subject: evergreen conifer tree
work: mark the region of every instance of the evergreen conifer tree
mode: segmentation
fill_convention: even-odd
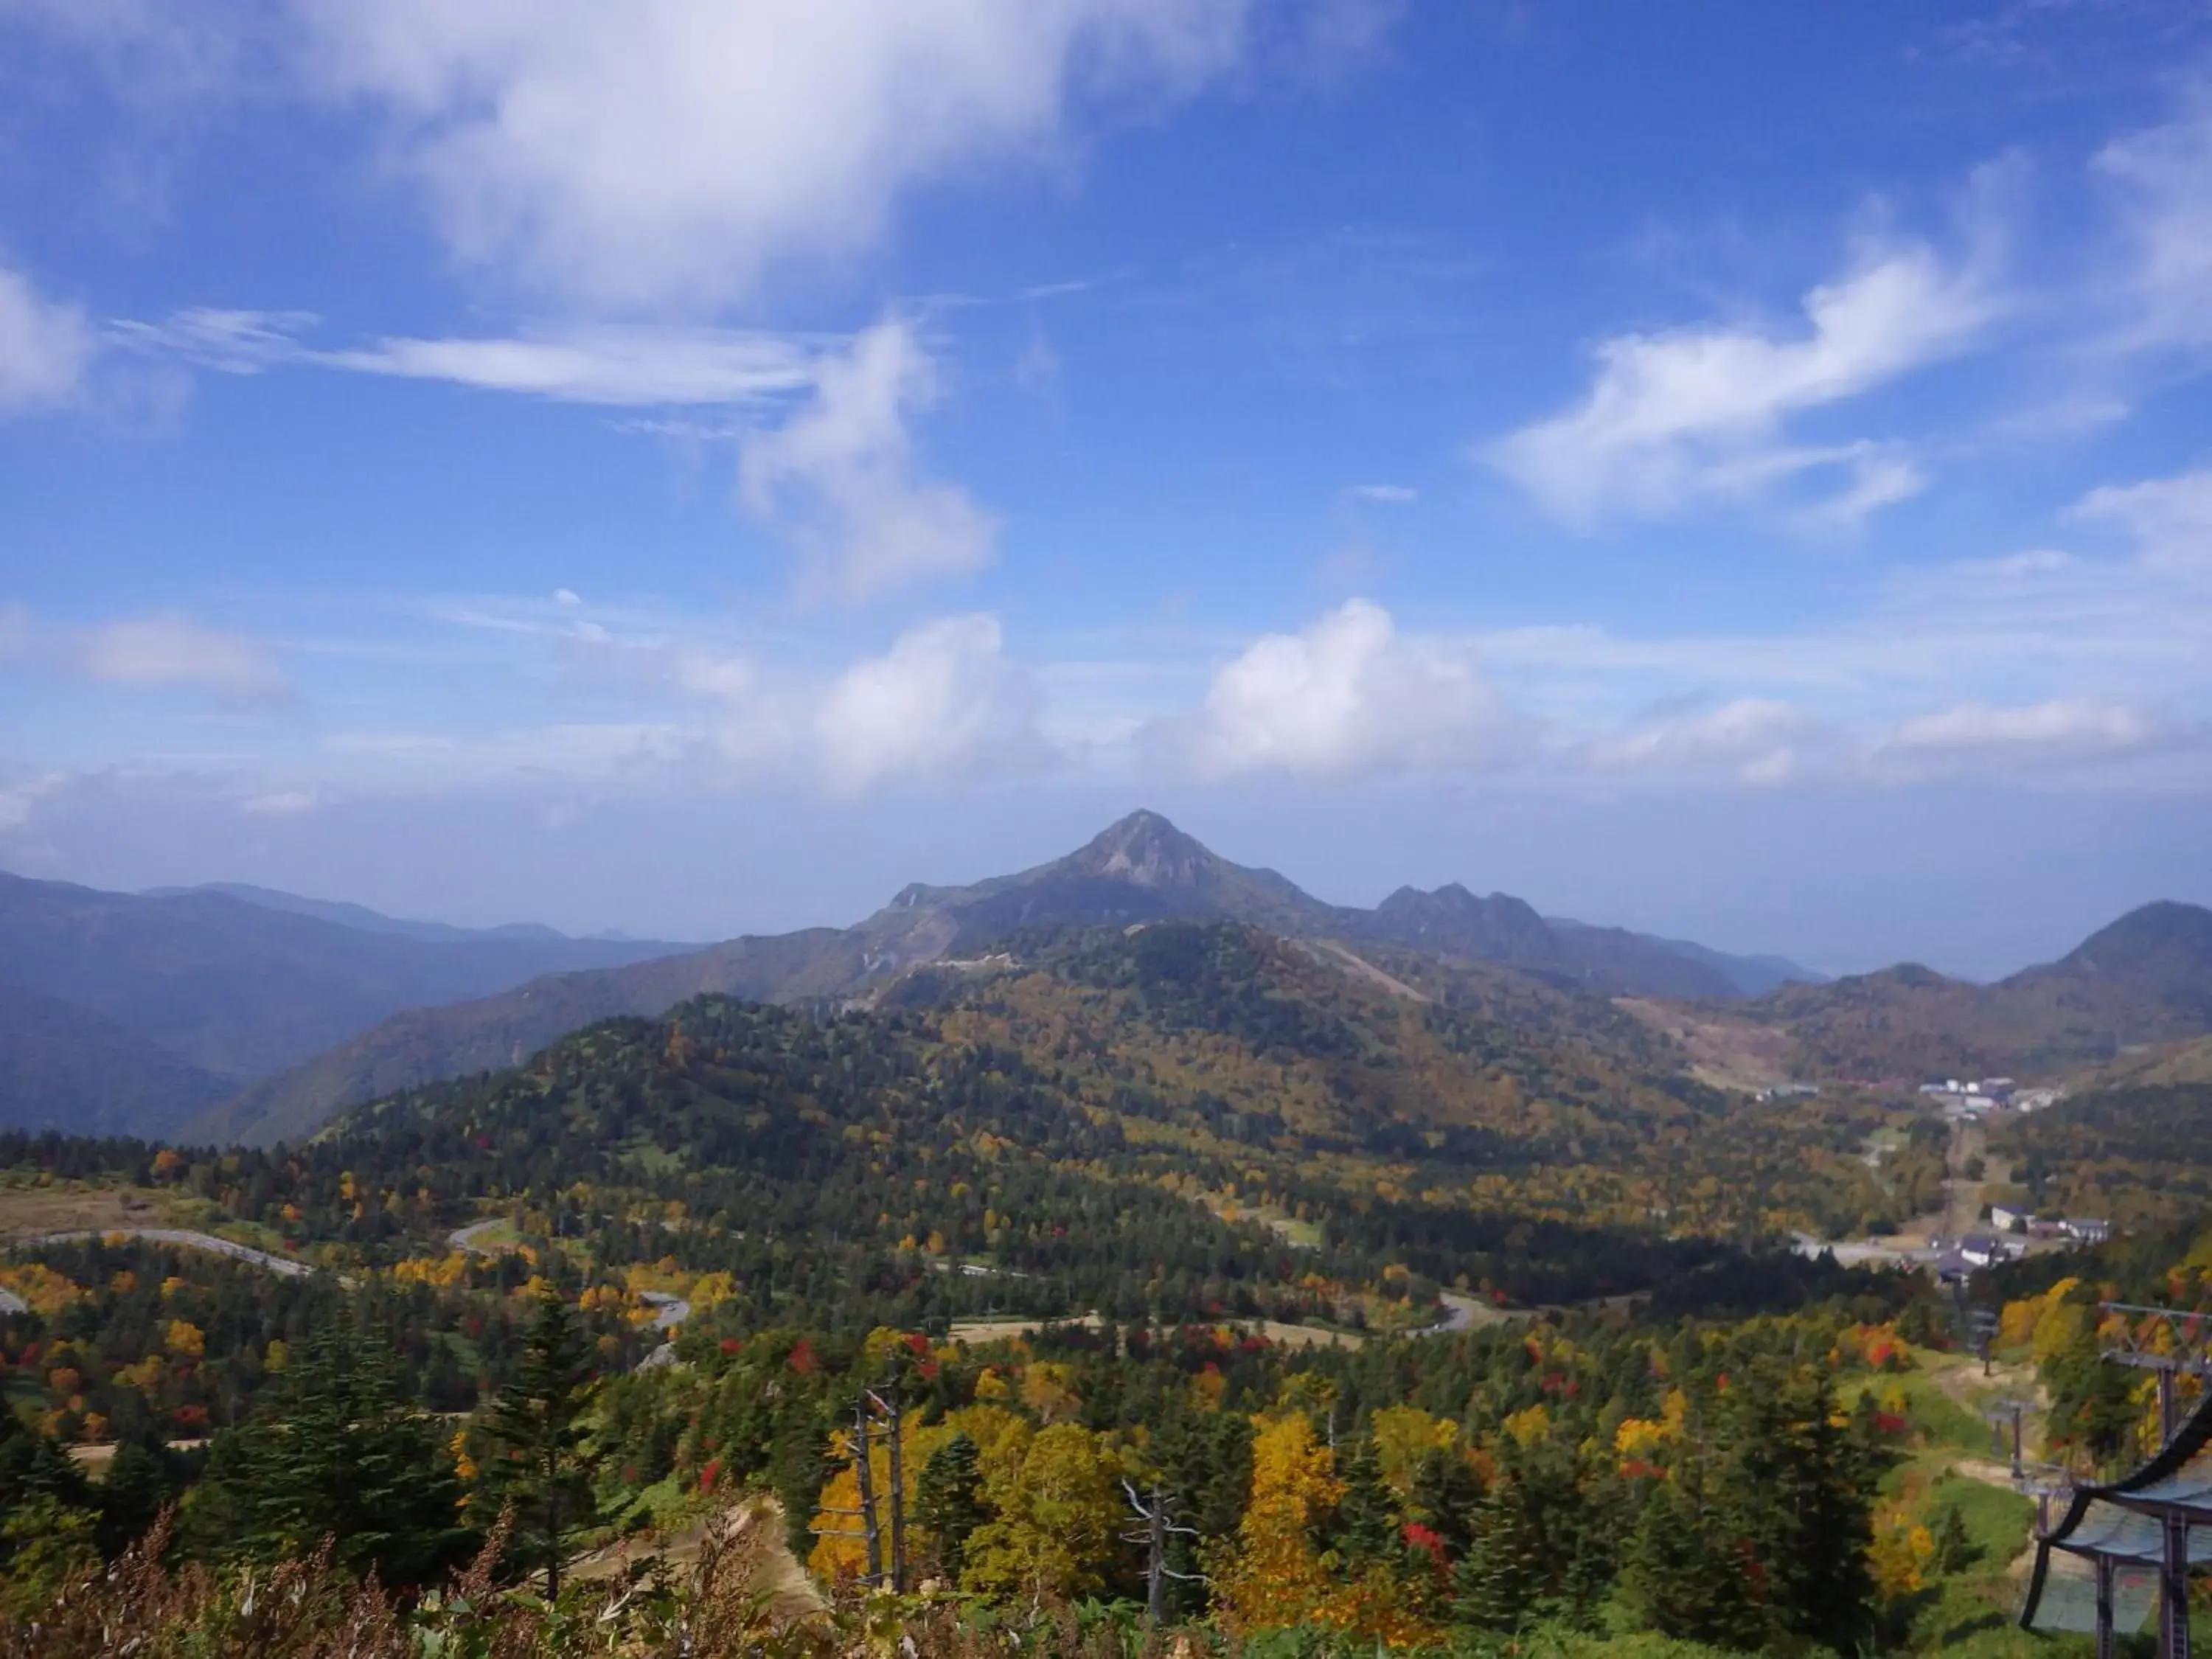
[[[1623,1586],[1629,1604],[1644,1623],[1669,1637],[1746,1650],[1761,1646],[1772,1628],[1749,1583],[1743,1558],[1706,1502],[1694,1467],[1685,1467],[1653,1487],[1624,1554]]]
[[[1407,1498],[1408,1518],[1431,1529],[1443,1540],[1453,1560],[1462,1558],[1469,1544],[1474,1512],[1484,1496],[1481,1483],[1465,1458],[1455,1450],[1436,1449],[1426,1453],[1417,1466]]]
[[[1527,1514],[1516,1481],[1501,1476],[1473,1510],[1468,1548],[1455,1574],[1455,1621],[1473,1628],[1509,1634],[1524,1630],[1537,1620],[1549,1565],[1541,1557],[1541,1542]]]
[[[174,1493],[163,1451],[140,1438],[120,1440],[95,1492],[100,1509],[98,1535],[102,1553],[112,1559],[149,1528]]]
[[[247,1423],[220,1437],[211,1455],[204,1492],[194,1494],[202,1537],[261,1559],[296,1559],[329,1538],[340,1564],[401,1589],[425,1584],[475,1547],[474,1536],[458,1520],[460,1486],[434,1424],[401,1390],[394,1357],[384,1345],[331,1326],[313,1335]]]
[[[512,1511],[507,1559],[526,1571],[543,1571],[547,1599],[557,1597],[563,1556],[569,1540],[602,1521],[593,1486],[594,1463],[586,1420],[598,1393],[588,1337],[570,1304],[549,1287],[524,1342],[516,1379],[500,1393],[483,1426],[489,1453],[481,1462],[473,1503],[480,1517]]]
[[[1778,1375],[1768,1369],[1730,1389],[1725,1417],[1726,1447],[1717,1482],[1730,1533],[1754,1563],[1757,1592],[1781,1629],[1844,1652],[1854,1651],[1870,1637],[1875,1591],[1866,1552],[1871,1538],[1872,1491],[1876,1471],[1845,1430],[1837,1426],[1833,1390],[1825,1373]]]
[[[1331,1540],[1334,1551],[1345,1567],[1354,1570],[1393,1559],[1397,1555],[1398,1528],[1391,1492],[1382,1480],[1376,1449],[1370,1439],[1361,1439],[1343,1467],[1344,1490],[1337,1505]]]
[[[1954,1504],[1946,1508],[1935,1530],[1936,1563],[1939,1570],[1946,1573],[1958,1573],[1969,1568],[1980,1554],[1969,1532],[1960,1504]]]
[[[983,1480],[976,1443],[966,1432],[958,1433],[929,1456],[917,1482],[916,1517],[934,1541],[941,1571],[956,1583],[965,1565],[965,1550],[969,1535],[989,1517],[983,1497]]]

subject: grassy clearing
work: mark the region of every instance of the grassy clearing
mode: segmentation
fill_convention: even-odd
[[[57,1232],[109,1231],[182,1224],[173,1219],[174,1208],[167,1194],[156,1189],[131,1186],[98,1186],[79,1182],[40,1182],[13,1179],[0,1182],[0,1240],[19,1239]]]

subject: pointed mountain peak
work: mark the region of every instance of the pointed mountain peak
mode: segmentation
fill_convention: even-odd
[[[1162,814],[1140,809],[1115,822],[1069,858],[1069,864],[1084,873],[1112,878],[1145,888],[1191,887],[1231,866],[1203,845],[1181,830]]]

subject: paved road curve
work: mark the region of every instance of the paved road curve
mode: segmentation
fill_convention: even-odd
[[[306,1278],[315,1270],[308,1264],[196,1231],[150,1228],[110,1228],[57,1232],[12,1241],[9,1247],[18,1249],[118,1236],[141,1241],[202,1249],[260,1267],[284,1276]]]
[[[665,1292],[641,1291],[640,1299],[654,1310],[653,1327],[662,1333],[672,1332],[690,1318],[692,1310],[689,1301]],[[476,1255],[490,1255],[499,1253],[475,1242],[479,1233],[501,1224],[505,1218],[491,1218],[454,1230],[447,1236],[453,1248]],[[674,1363],[675,1352],[672,1343],[665,1342],[647,1355],[637,1368],[642,1370]]]

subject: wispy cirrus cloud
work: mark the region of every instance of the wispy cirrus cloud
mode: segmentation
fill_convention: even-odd
[[[359,345],[325,348],[308,342],[319,319],[311,313],[194,308],[155,323],[115,322],[110,337],[137,350],[174,357],[213,372],[246,374],[291,366],[453,384],[483,391],[620,409],[720,409],[721,419],[632,418],[625,426],[653,435],[737,442],[740,453],[738,502],[749,517],[783,536],[802,557],[800,588],[808,598],[860,601],[925,581],[969,574],[989,564],[995,553],[999,522],[958,486],[925,476],[912,425],[942,397],[940,365],[908,319],[890,316],[849,337],[688,326],[567,326],[495,338],[386,337]]]
[[[285,366],[309,367],[400,379],[434,381],[554,401],[623,408],[759,405],[800,392],[813,385],[821,355],[837,343],[834,337],[678,325],[548,325],[504,337],[386,337],[354,345],[322,346],[310,341],[321,319],[313,313],[195,307],[155,323],[120,319],[107,325],[111,337],[137,350],[174,357],[216,373],[250,374]]]
[[[2197,85],[2172,119],[2113,140],[2095,157],[2094,172],[2113,193],[2122,228],[2119,289],[2124,319],[2117,331],[2122,348],[2138,350],[2212,346],[2212,81]]]

